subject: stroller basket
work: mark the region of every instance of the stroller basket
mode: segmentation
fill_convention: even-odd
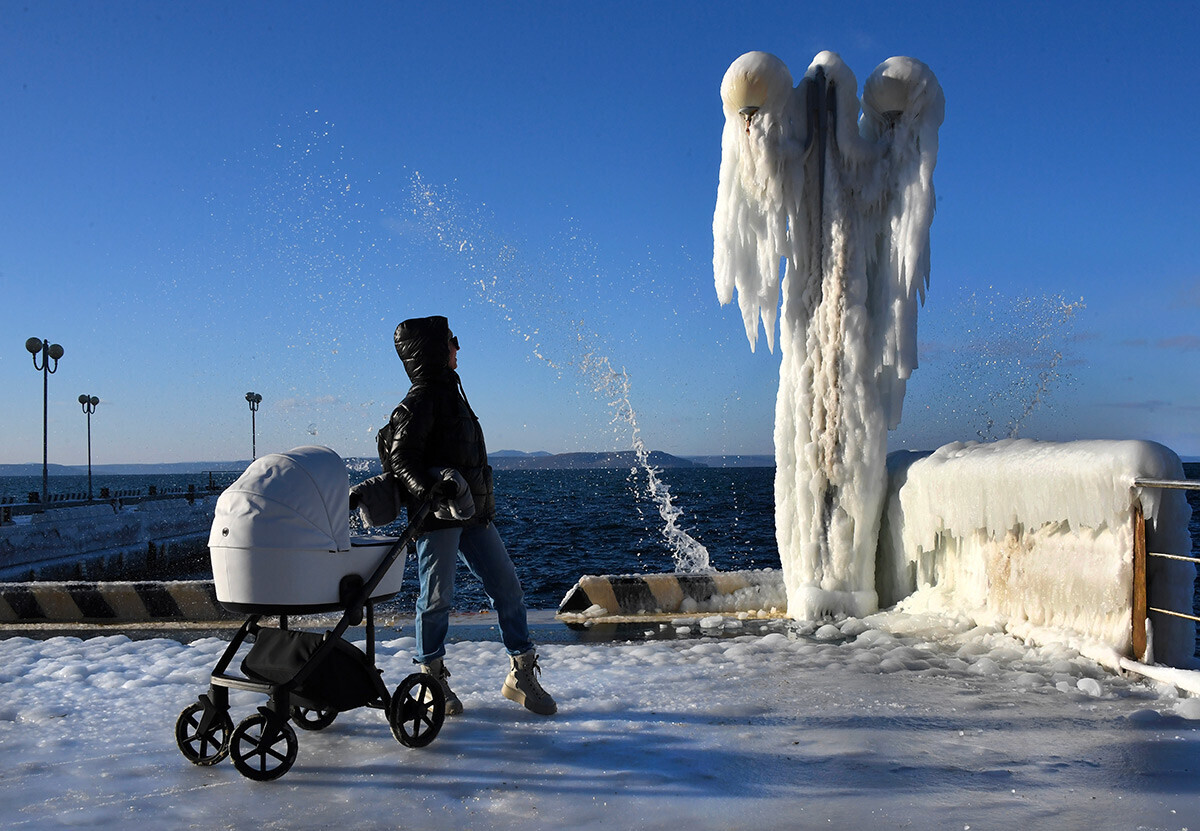
[[[294,685],[293,702],[310,709],[344,711],[367,705],[377,697],[374,666],[366,654],[345,640],[337,639],[332,648],[314,662],[314,667],[304,682]],[[277,685],[291,682],[312,659],[324,640],[324,636],[311,632],[262,628],[256,634],[254,643],[241,664],[242,672],[249,678]]]
[[[399,592],[403,575],[403,557],[431,509],[428,503],[413,512],[401,537],[351,537],[349,531],[349,488],[345,463],[329,448],[304,447],[256,460],[218,499],[209,541],[217,598],[226,608],[250,614],[212,670],[208,692],[182,711],[176,724],[176,742],[183,755],[196,765],[213,765],[229,755],[240,773],[255,780],[277,779],[289,770],[297,756],[297,739],[292,724],[310,731],[329,727],[339,712],[366,706],[384,710],[394,737],[407,747],[424,747],[436,737],[444,718],[444,696],[439,682],[427,673],[412,673],[390,694],[375,663],[374,604]],[[341,618],[332,630],[323,634],[289,629],[286,615],[340,610]],[[229,689],[264,693],[268,703],[234,727],[230,714]],[[365,616],[366,652],[342,639],[348,627],[362,624]],[[238,675],[230,669],[237,654],[249,642]],[[264,615],[278,615],[278,629],[260,624]]]

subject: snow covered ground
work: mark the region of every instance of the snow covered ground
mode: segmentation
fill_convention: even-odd
[[[178,713],[202,692],[224,643],[220,638],[132,640],[125,636],[0,639],[0,824],[7,828],[331,828],[927,828],[970,829],[1091,828],[1200,829],[1200,701],[1148,682],[1116,676],[1065,648],[1031,648],[993,629],[972,628],[968,621],[889,613],[801,632],[783,623],[767,634],[740,635],[735,620],[724,630],[647,623],[645,631],[666,639],[543,643],[544,682],[561,703],[555,717],[534,716],[498,695],[507,662],[496,641],[453,642],[446,660],[466,709],[425,749],[407,749],[393,740],[381,711],[365,709],[343,714],[322,733],[299,732],[299,758],[287,776],[266,784],[244,779],[228,760],[208,769],[190,765],[174,746],[173,727]],[[411,670],[412,639],[407,629],[384,635],[378,660],[392,686]],[[234,722],[252,713],[261,696],[234,695]]]

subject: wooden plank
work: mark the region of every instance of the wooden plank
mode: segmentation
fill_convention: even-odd
[[[1145,521],[1141,506],[1139,502],[1134,509],[1133,584],[1132,633],[1134,658],[1140,662],[1144,660],[1147,646],[1146,626],[1147,614],[1146,558]]]

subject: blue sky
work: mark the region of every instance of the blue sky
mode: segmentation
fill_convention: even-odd
[[[749,350],[735,306],[719,308],[711,282],[711,226],[720,154],[720,78],[745,50],[773,51],[799,76],[820,49],[838,51],[862,81],[880,61],[900,53],[923,59],[939,76],[947,101],[937,172],[931,289],[921,319],[922,358],[891,446],[917,448],[1008,433],[1041,438],[1150,438],[1186,455],[1200,455],[1200,268],[1197,264],[1200,109],[1195,106],[1200,15],[1195,4],[1138,3],[557,3],[0,3],[0,391],[0,463],[40,460],[42,379],[22,346],[30,336],[62,343],[66,353],[49,384],[50,461],[72,465],[87,461],[81,392],[102,399],[92,424],[95,463],[246,459],[251,451],[246,390],[259,391],[258,452],[325,443],[346,456],[373,454],[373,435],[408,386],[390,343],[394,325],[408,316],[444,313],[461,339],[460,374],[493,449],[569,451],[628,447],[594,369],[597,363],[628,373],[633,408],[647,445],[675,453],[771,453],[778,356]]]

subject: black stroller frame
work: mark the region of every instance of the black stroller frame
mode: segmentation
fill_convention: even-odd
[[[288,612],[225,604],[234,611],[251,611],[213,669],[208,691],[180,713],[175,730],[177,745],[187,759],[198,766],[213,766],[229,755],[238,771],[252,780],[267,781],[281,777],[294,765],[299,745],[291,723],[305,730],[321,730],[333,723],[338,713],[361,706],[384,710],[393,736],[403,745],[414,748],[427,746],[439,733],[445,717],[445,699],[439,680],[424,672],[410,673],[390,695],[375,661],[374,605],[371,595],[390,568],[416,537],[432,506],[427,502],[411,515],[410,522],[366,581],[355,573],[342,578],[339,587],[340,602],[330,607],[302,609],[308,611],[343,611],[337,625],[323,635],[288,628]],[[267,703],[235,727],[230,716],[229,690],[243,690],[267,695]],[[350,627],[363,625],[365,612],[366,653],[341,638]],[[241,676],[230,670],[233,660],[246,641],[253,643],[241,666]],[[278,628],[261,625],[263,618],[278,615]]]

